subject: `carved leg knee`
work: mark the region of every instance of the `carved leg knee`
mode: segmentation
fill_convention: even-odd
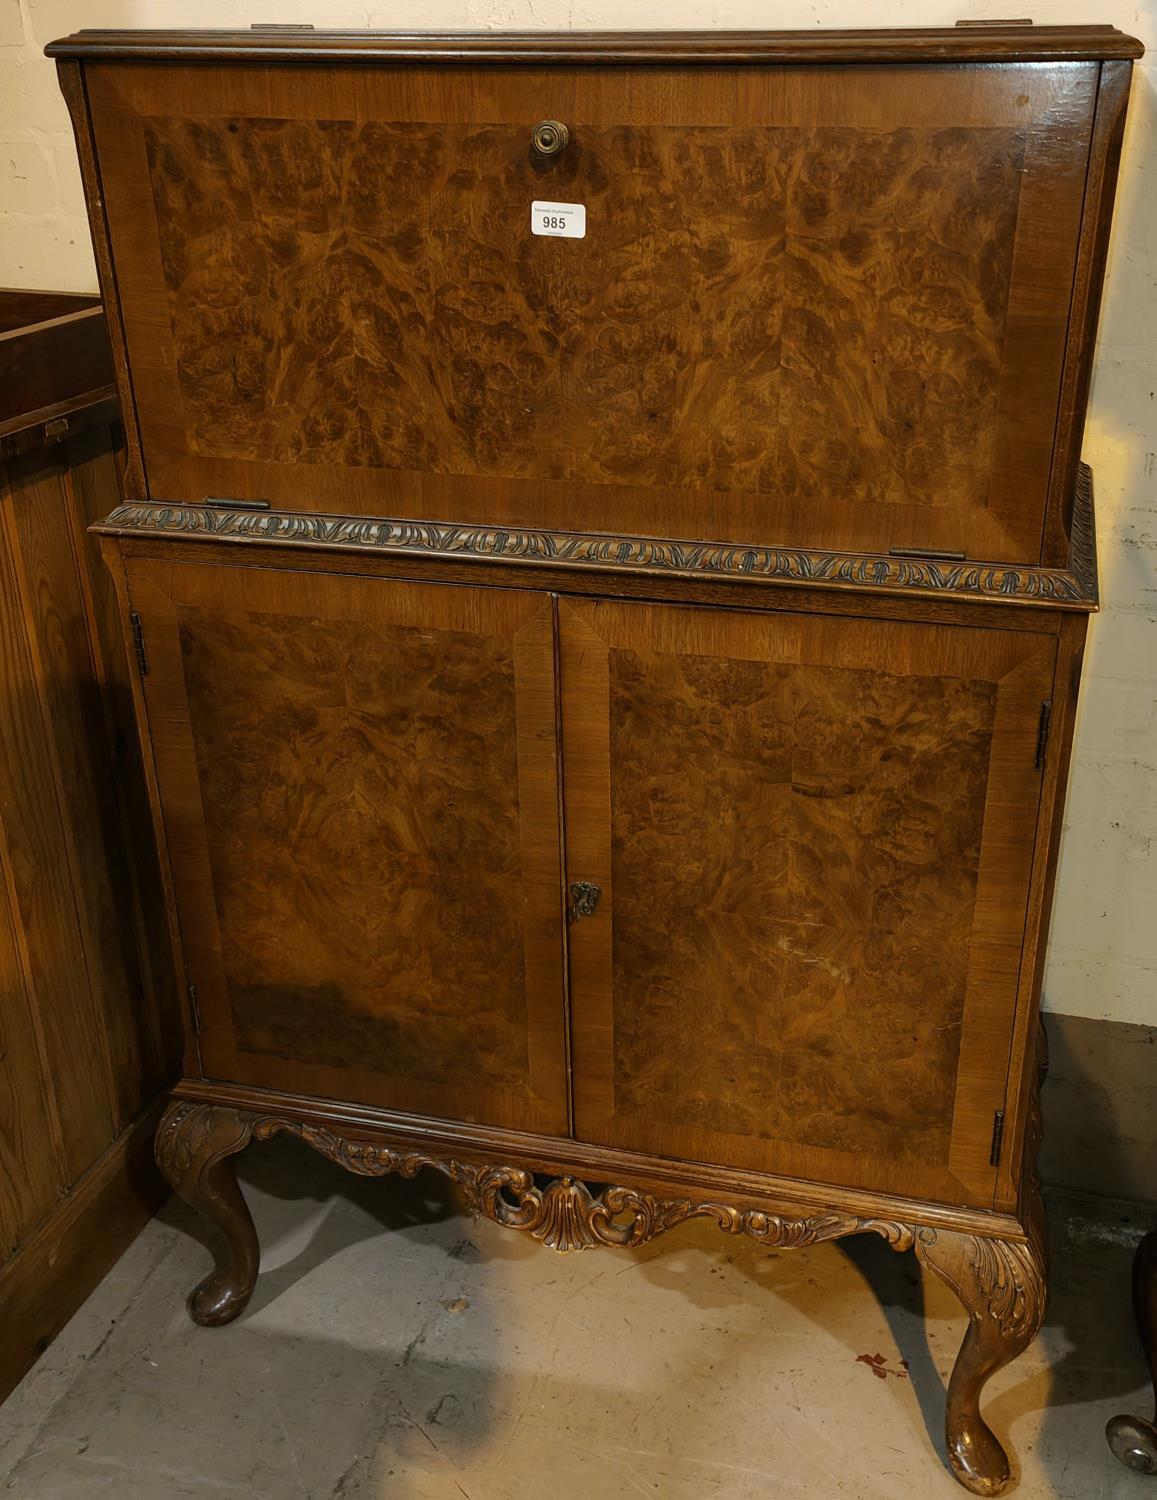
[[[191,1317],[199,1324],[213,1327],[233,1320],[244,1310],[254,1287],[258,1266],[258,1245],[252,1218],[237,1183],[233,1156],[247,1145],[252,1135],[252,1121],[237,1110],[183,1101],[171,1102],[158,1128],[155,1149],[158,1165],[175,1192],[223,1231],[227,1245],[227,1255],[218,1258],[217,1267],[194,1290],[187,1301]]]
[[[946,1439],[952,1470],[961,1484],[978,1496],[1000,1495],[1010,1480],[1010,1467],[1005,1451],[980,1414],[980,1396],[987,1379],[1025,1350],[1038,1331],[1044,1316],[1046,1268],[1042,1245],[925,1229],[916,1236],[917,1256],[953,1289],[969,1314],[969,1325],[949,1383],[946,1416]]]

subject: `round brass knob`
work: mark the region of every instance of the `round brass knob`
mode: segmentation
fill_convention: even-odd
[[[556,120],[544,120],[537,124],[531,132],[531,147],[540,156],[550,158],[558,156],[566,147],[569,141],[569,131],[566,125]]]

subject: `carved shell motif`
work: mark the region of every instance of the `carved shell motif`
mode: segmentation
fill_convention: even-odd
[[[530,1231],[533,1237],[548,1247],[560,1252],[576,1251],[595,1247],[599,1241],[592,1229],[591,1218],[594,1201],[586,1186],[572,1178],[565,1176],[552,1182],[545,1191],[539,1194],[539,1212],[536,1222]]]

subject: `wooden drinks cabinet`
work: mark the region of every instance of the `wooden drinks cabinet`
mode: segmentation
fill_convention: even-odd
[[[672,35],[90,32],[53,44],[79,144],[128,433],[127,500],[97,526],[121,596],[173,931],[187,983],[185,1070],[158,1134],[158,1160],[175,1188],[222,1227],[229,1251],[190,1299],[198,1322],[226,1323],[246,1306],[259,1254],[232,1160],[250,1140],[289,1131],[359,1174],[444,1172],[476,1210],[560,1250],[639,1244],[696,1216],[773,1247],[875,1232],[946,1279],[970,1315],[946,1404],[954,1473],[975,1494],[999,1493],[1011,1471],[978,1406],[982,1383],[1029,1344],[1043,1318],[1046,1266],[1035,1162],[1040,1067],[1037,1009],[1083,642],[1097,600],[1091,480],[1079,447],[1130,71],[1140,45],[1109,27],[976,26],[950,31]]]

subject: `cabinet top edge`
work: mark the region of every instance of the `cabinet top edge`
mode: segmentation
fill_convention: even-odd
[[[148,29],[86,29],[50,43],[45,50],[49,57],[197,62],[403,62],[445,64],[634,65],[997,62],[1043,62],[1136,59],[1145,53],[1141,42],[1110,25],[1035,26],[1010,23],[940,28],[755,32],[434,31],[314,30],[292,27],[249,30]]]

